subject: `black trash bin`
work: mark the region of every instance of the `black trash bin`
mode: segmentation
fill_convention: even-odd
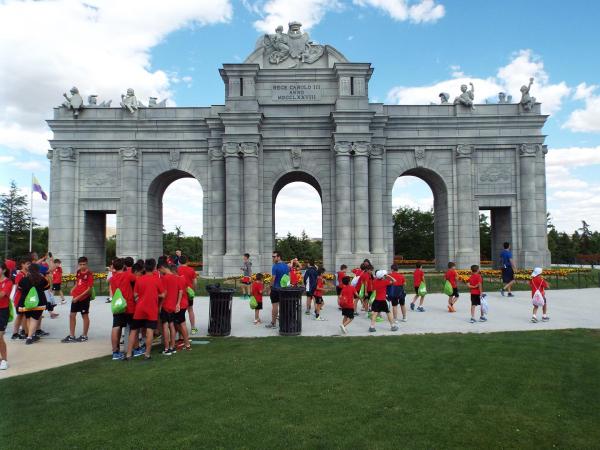
[[[296,336],[301,334],[302,326],[302,295],[305,290],[301,287],[287,287],[273,290],[274,294],[276,292],[279,297],[279,334],[283,336]]]
[[[231,330],[232,296],[233,298],[234,289],[215,287],[206,290],[208,290],[210,300],[209,309],[209,319],[208,334],[211,336],[230,336]]]

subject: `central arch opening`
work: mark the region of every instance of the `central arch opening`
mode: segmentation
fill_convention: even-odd
[[[302,261],[313,259],[321,263],[323,259],[323,215],[322,194],[320,186],[315,178],[304,172],[292,172],[281,177],[274,185],[272,203],[273,207],[272,222],[273,247],[281,252],[284,259],[289,260],[293,258],[297,258]]]

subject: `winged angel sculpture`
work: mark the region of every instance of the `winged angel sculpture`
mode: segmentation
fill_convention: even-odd
[[[296,60],[296,64],[291,67],[295,67],[299,64],[305,63],[310,64],[318,60],[324,54],[324,46],[317,44],[310,40],[309,34],[301,31],[302,24],[296,21],[288,23],[288,33],[283,33],[283,26],[278,26],[273,35],[265,35],[262,40],[262,44],[265,48],[270,63],[276,65],[281,63],[289,58]]]

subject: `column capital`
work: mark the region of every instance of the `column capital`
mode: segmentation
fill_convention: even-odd
[[[75,161],[76,159],[76,154],[75,150],[71,147],[62,147],[57,149],[58,151],[59,159],[62,161]]]
[[[358,142],[353,142],[352,147],[352,151],[355,157],[356,156],[369,156],[370,144],[369,142],[365,141],[356,141]]]
[[[341,142],[336,142],[334,145],[334,151],[337,157],[338,156],[349,156],[351,152],[352,148],[352,143],[347,141],[339,141]]]
[[[458,144],[456,148],[456,153],[455,153],[457,158],[471,158],[474,151],[474,146],[470,144]]]
[[[48,160],[52,161],[55,155],[57,155],[57,151],[56,153],[54,149],[49,149],[47,150],[47,154],[46,156]]]
[[[242,154],[244,158],[249,157],[258,157],[259,149],[259,145],[258,143],[250,142],[240,143],[240,153]]]
[[[209,150],[210,158],[211,161],[222,161],[224,158],[224,154],[223,150],[221,146],[217,147],[214,147]]]
[[[371,144],[370,147],[369,155],[371,159],[382,159],[383,157],[384,150],[384,146],[381,144]]]
[[[224,143],[222,148],[223,152],[225,158],[234,157],[239,157],[241,152],[239,143],[233,142],[226,142],[228,143]]]
[[[137,161],[138,159],[138,152],[136,148],[134,147],[124,147],[119,149],[119,153],[123,161]]]
[[[537,155],[538,151],[542,151],[542,145],[540,144],[527,144],[523,143],[525,144],[520,144],[518,148],[519,150],[519,155],[522,157],[534,157]]]

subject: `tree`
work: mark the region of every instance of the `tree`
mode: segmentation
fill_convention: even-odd
[[[480,260],[484,260],[487,261],[491,260],[491,227],[485,214],[480,214],[479,217],[480,241]]]
[[[406,259],[433,259],[435,254],[434,247],[434,214],[433,209],[425,211],[408,207],[401,207],[393,214],[394,229],[393,233],[394,237],[394,249],[395,255],[400,255]]]
[[[294,258],[297,258],[302,261],[307,261],[312,260],[318,262],[322,262],[322,241],[313,239],[308,236],[304,230],[303,230],[300,236],[301,237],[293,236],[289,231],[285,238],[280,238],[276,237],[275,250],[280,252],[284,261],[288,261]]]
[[[4,258],[17,255],[16,250],[20,241],[26,240],[30,222],[29,221],[30,214],[27,208],[28,204],[26,196],[19,194],[18,188],[14,180],[12,180],[10,186],[8,194],[2,195],[0,199],[0,224],[4,238]]]

